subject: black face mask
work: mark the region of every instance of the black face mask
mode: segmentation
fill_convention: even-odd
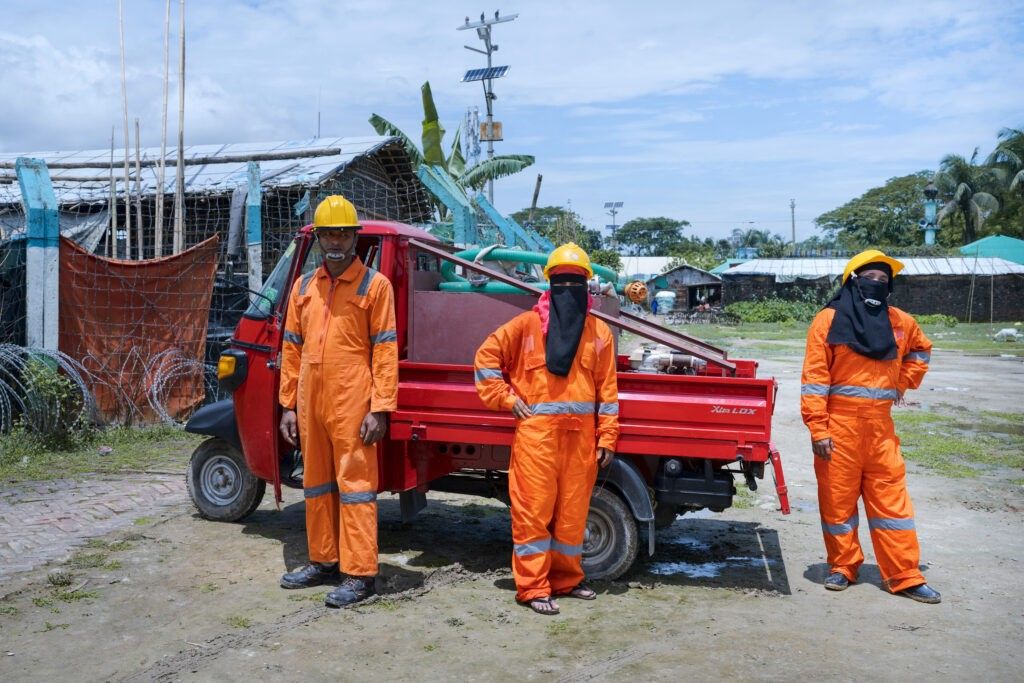
[[[890,291],[890,284],[851,276],[828,306],[836,311],[827,336],[828,344],[845,345],[860,354],[873,359],[888,360],[896,357],[897,347],[889,316],[887,299]]]
[[[586,319],[588,294],[585,276],[570,274],[551,275],[550,301],[548,330],[545,343],[546,368],[553,374],[563,377],[567,376],[577,352]],[[567,286],[559,286],[560,283],[572,283]]]
[[[890,284],[866,278],[857,278],[854,282],[862,297],[865,304],[870,307],[877,308],[886,304],[890,291]]]

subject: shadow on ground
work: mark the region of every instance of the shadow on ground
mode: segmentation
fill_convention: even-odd
[[[511,551],[511,533],[507,510],[493,505],[459,504],[433,499],[412,523],[401,523],[399,500],[384,497],[378,500],[379,529],[378,544],[381,561],[382,593],[399,592],[422,585],[423,577],[429,570],[458,563],[469,572],[481,574],[507,568]],[[282,510],[260,509],[242,522],[243,533],[279,541],[282,549],[281,573],[305,564],[308,558],[305,531],[305,506],[302,501],[284,505]]]

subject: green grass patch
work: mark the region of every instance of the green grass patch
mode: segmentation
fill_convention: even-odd
[[[152,517],[143,516],[133,520],[133,525],[138,526],[143,526],[151,524],[155,521]]]
[[[122,562],[118,560],[110,560],[103,565],[104,569],[112,571],[115,570],[119,570],[123,568]]]
[[[251,619],[241,616],[230,616],[224,619],[225,624],[234,628],[241,629],[249,628],[252,624]]]
[[[94,599],[99,597],[99,593],[96,591],[83,590],[65,591],[54,591],[54,597],[61,601],[70,603]]]
[[[39,608],[53,606],[54,602],[52,598],[42,597],[35,597],[31,599],[35,606]]]
[[[308,601],[323,604],[328,593],[328,591],[319,591],[321,592],[307,593],[301,593],[289,596],[288,601],[299,602]]]
[[[67,450],[52,450],[44,443],[19,428],[0,436],[0,482],[31,481],[71,477],[92,473],[106,474],[137,470],[161,469],[183,471],[189,456],[203,437],[186,433],[179,427],[154,426],[139,428],[114,428],[95,434],[88,442]],[[100,446],[109,446],[113,451],[100,455]]]
[[[750,509],[754,507],[755,501],[755,497],[745,484],[740,484],[736,485],[737,491],[733,499],[733,507],[737,509]]]
[[[107,559],[106,553],[82,553],[74,555],[69,562],[70,566],[76,569],[90,569],[102,567],[106,563]]]
[[[206,583],[199,587],[200,592],[205,593],[209,593],[217,591],[220,587],[216,584],[212,583]]]
[[[9,616],[16,616],[19,611],[17,607],[12,605],[0,605],[0,615]]]
[[[57,629],[67,629],[70,625],[66,623],[55,624],[48,621],[44,621],[44,626],[42,632],[48,632]]]
[[[109,552],[113,552],[126,550],[132,547],[132,544],[128,541],[124,540],[116,541],[107,541],[103,539],[90,539],[85,545],[86,548],[101,550],[105,550]]]
[[[428,643],[428,644],[423,645],[423,650],[426,652],[432,652],[436,650],[437,649],[437,645],[432,643]]]
[[[973,413],[962,410],[954,414],[931,412],[895,412],[894,417],[904,456],[910,460],[951,478],[965,478],[976,477],[990,469],[1024,469],[1024,431],[1019,427],[1020,416],[1007,413],[983,412]]]

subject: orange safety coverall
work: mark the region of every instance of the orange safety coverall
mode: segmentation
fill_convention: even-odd
[[[588,314],[574,361],[567,378],[548,373],[545,358],[545,342],[538,313],[528,310],[492,333],[478,349],[475,359],[475,386],[484,403],[493,410],[510,410],[519,396],[531,409],[534,415],[518,423],[512,449],[509,475],[513,544],[512,566],[519,602],[571,592],[584,578],[581,562],[588,506],[597,474],[597,447],[614,450],[619,435],[615,343],[607,325]],[[511,385],[503,380],[503,371],[509,375]]]
[[[801,414],[814,442],[831,437],[834,448],[830,461],[815,457],[819,504],[828,562],[833,572],[840,572],[853,582],[864,559],[858,536],[858,500],[862,495],[872,542],[884,585],[894,593],[925,583],[919,568],[919,549],[912,504],[906,487],[904,463],[890,413],[891,405],[909,389],[918,388],[928,368],[932,345],[911,315],[891,306],[887,309],[899,352],[893,360],[876,360],[857,353],[845,345],[829,345],[826,340],[835,312],[827,308],[818,313],[808,331],[801,389]]]
[[[377,519],[378,462],[375,445],[364,445],[358,431],[367,412],[395,411],[397,404],[397,340],[392,286],[386,277],[367,267],[357,257],[341,276],[332,279],[323,266],[303,276],[292,288],[285,326],[279,398],[282,407],[297,410],[300,444],[303,453],[307,540],[310,561],[321,563],[340,563],[341,572],[354,576],[375,576],[378,570]]]

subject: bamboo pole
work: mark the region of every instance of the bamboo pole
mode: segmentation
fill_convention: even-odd
[[[179,0],[179,63],[178,96],[179,103],[178,120],[177,169],[176,175],[173,253],[177,254],[183,250],[185,238],[184,231],[184,99],[185,91],[185,51],[186,47],[185,30],[185,0]]]
[[[161,152],[158,166],[155,216],[154,255],[158,257],[162,256],[163,249],[162,244],[164,220],[164,195],[166,184],[165,172],[166,166],[168,93],[169,87],[169,45],[171,6],[171,0],[166,0],[165,9],[164,54],[164,70],[162,116],[161,141]]]
[[[108,231],[106,249],[106,256],[111,258],[113,251],[113,246],[116,245],[117,217],[116,187],[113,169],[114,149],[116,125],[113,125],[111,135],[111,162],[109,170],[110,204],[109,203],[110,222],[110,226]]]
[[[126,258],[131,259],[131,194],[129,159],[130,149],[126,81],[126,62],[124,32],[124,0],[118,0],[121,68],[121,83],[123,122],[124,146],[123,164],[125,187],[125,194]]]
[[[135,179],[136,216],[137,256],[138,260],[144,260],[144,245],[143,232],[142,209],[141,174],[140,125],[139,119],[137,116],[134,121],[135,125],[135,144],[136,158]]]
[[[183,161],[185,166],[237,163],[247,163],[251,161],[262,161],[287,160],[339,155],[342,151],[340,147],[330,147],[313,149],[292,149],[275,151],[211,156],[192,157]],[[100,162],[92,161],[80,162],[55,162],[46,164],[50,170],[96,169],[106,169],[106,165]],[[159,168],[161,159],[142,159],[141,168]],[[0,170],[7,170],[15,168],[14,162],[0,161]],[[178,163],[176,159],[167,159],[167,164],[174,166]],[[60,179],[65,177],[57,175],[54,179]],[[15,174],[9,177],[16,179]],[[111,165],[120,165],[118,162]]]

